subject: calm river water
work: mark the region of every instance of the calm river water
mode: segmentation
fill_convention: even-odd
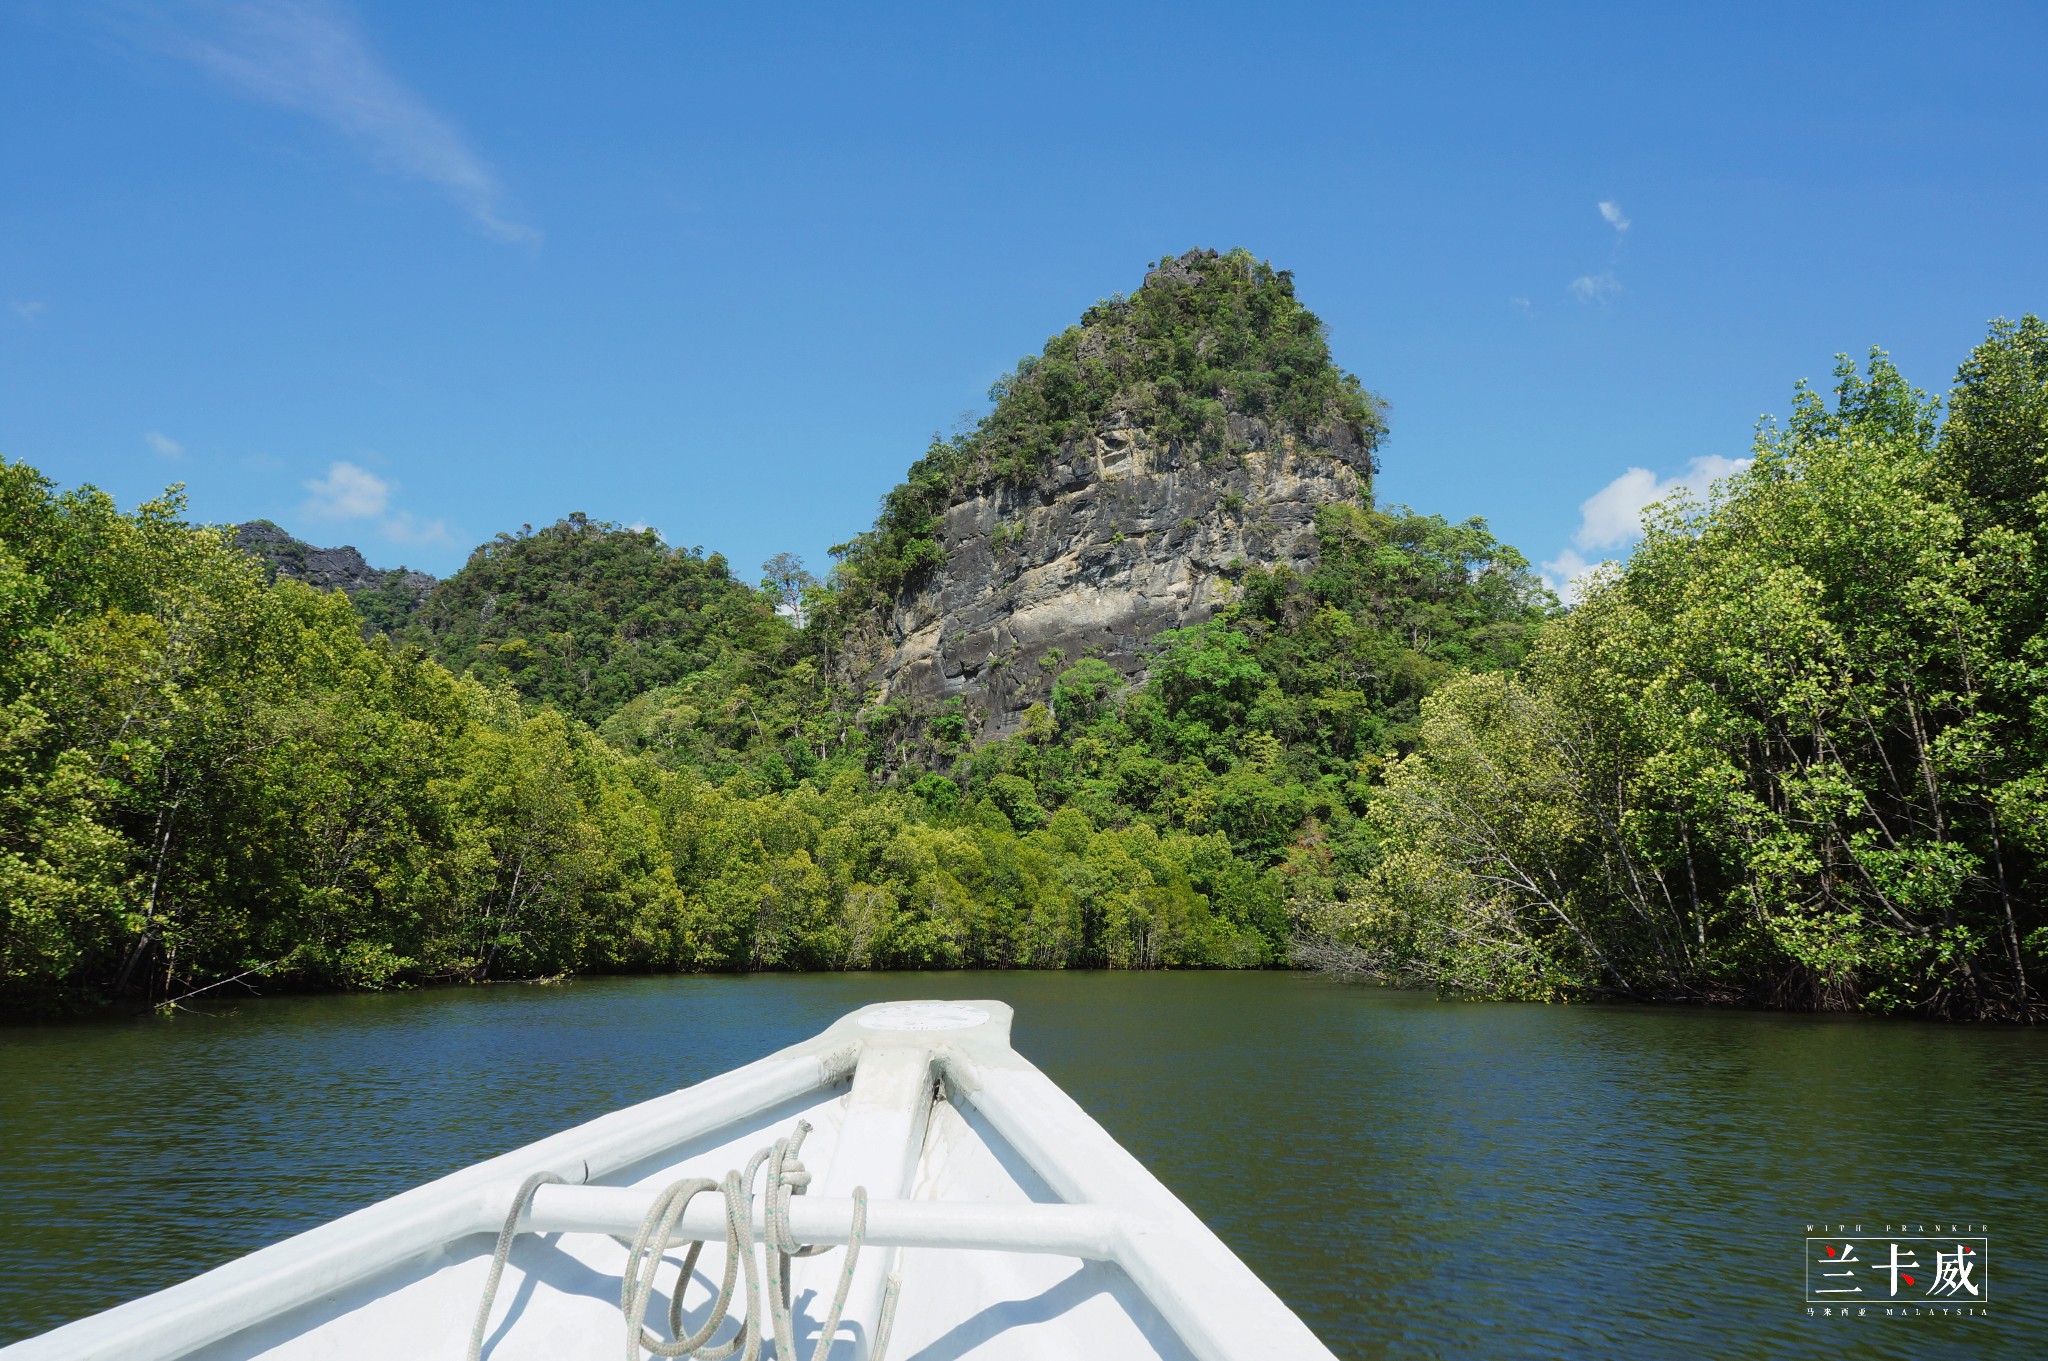
[[[1284,974],[977,974],[636,979],[259,1001],[171,1019],[0,1029],[0,1343],[126,1299],[478,1159],[766,1054],[865,1002],[894,997],[997,997],[1017,1007],[1014,1041],[1188,1203],[1343,1356],[2048,1356],[2048,1035],[2030,1031],[1690,1010],[1462,1004]],[[1985,1316],[1809,1317],[1803,1295],[1808,1226],[1860,1221],[1871,1234],[1903,1221],[1988,1223],[1993,1297]]]

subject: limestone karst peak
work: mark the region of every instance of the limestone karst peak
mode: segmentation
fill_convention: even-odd
[[[974,713],[984,734],[1011,732],[1051,684],[1053,661],[1094,655],[1134,678],[1144,671],[1149,641],[1162,630],[1203,622],[1233,594],[1233,579],[1247,567],[1312,567],[1318,507],[1367,499],[1383,424],[1380,401],[1330,359],[1323,323],[1296,298],[1292,276],[1243,251],[1192,250],[1152,262],[1138,290],[1102,300],[993,386],[991,411],[973,431],[933,445],[886,500],[876,528],[846,546],[844,581],[857,594],[865,590],[881,620],[864,663],[883,701],[919,710],[956,700]]]

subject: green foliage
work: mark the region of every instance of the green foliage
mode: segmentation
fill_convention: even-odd
[[[599,733],[553,704],[525,702],[503,676],[455,675],[416,646],[365,633],[347,598],[266,575],[220,533],[181,524],[175,495],[124,515],[99,491],[59,492],[31,467],[0,463],[0,1005],[53,1008],[123,995],[170,1006],[229,985],[379,987],[613,969],[1246,965],[1271,961],[1286,931],[1278,876],[1238,859],[1228,838],[1260,836],[1258,799],[1228,808],[1212,831],[1132,819],[1112,826],[1046,802],[1030,779],[1005,771],[972,790],[928,772],[907,793],[871,788],[863,753],[817,737],[828,708],[794,661],[780,691],[746,695],[730,651],[621,707]],[[1071,669],[1061,693],[1112,721],[1118,684],[1088,662]],[[1053,750],[1058,720],[1042,705],[1028,751]],[[791,718],[759,722],[749,713],[781,703]]]
[[[1218,730],[1241,726],[1247,710],[1262,689],[1267,677],[1253,654],[1253,640],[1243,632],[1223,626],[1170,631],[1163,636],[1151,670],[1160,700],[1178,717]]]
[[[1604,990],[1639,996],[1742,998],[1803,1007],[1907,1008],[1956,1017],[2038,1015],[2047,931],[2039,905],[2048,871],[2048,758],[2038,701],[2048,680],[2040,480],[2048,406],[2048,332],[2031,318],[1997,326],[1960,371],[1948,421],[1876,351],[1864,373],[1843,361],[1832,406],[1802,388],[1786,428],[1761,431],[1753,460],[1714,505],[1666,505],[1627,567],[1545,635],[1522,676],[1457,678],[1425,702],[1419,749],[1394,767],[1374,814],[1388,852],[1351,900],[1326,909],[1322,924],[1365,950],[1384,972],[1510,996],[1565,995]]]
[[[941,775],[926,772],[910,784],[910,791],[923,801],[932,812],[943,815],[958,811],[960,804],[960,791],[957,783]]]
[[[354,592],[350,598],[369,633],[397,633],[414,618],[423,602],[418,588],[407,582],[405,568],[387,572],[379,585]]]
[[[967,721],[962,704],[957,699],[948,701],[932,720],[929,726],[933,737],[943,743],[957,744],[965,741],[967,736]]]
[[[1085,725],[1095,718],[1123,687],[1123,678],[1115,669],[1098,658],[1085,658],[1059,674],[1053,686],[1051,707],[1055,717],[1075,726]]]
[[[181,525],[175,496],[125,516],[93,489],[59,494],[30,467],[0,464],[0,703],[0,804],[0,1001],[34,1006],[123,992],[164,1002],[239,977],[351,986],[655,963],[679,900],[640,774],[559,712],[524,713],[511,693],[454,676],[413,649],[365,638],[348,600],[289,581],[265,585],[261,569],[216,532]]]
[[[2031,314],[2016,324],[2005,320],[1994,324],[1989,341],[1977,348],[1961,368],[1951,399],[1949,416],[1935,450],[1942,473],[1962,491],[1961,507],[1973,526],[1994,523],[2021,527],[2040,522],[2048,512],[2042,498],[2048,491],[2048,326]]]

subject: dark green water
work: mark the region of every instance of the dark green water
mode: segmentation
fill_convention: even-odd
[[[1014,1041],[1174,1189],[1343,1356],[2048,1356],[2048,1037],[2036,1032],[1685,1010],[1456,1004],[1285,974],[985,974],[620,980],[246,1003],[222,1015],[0,1031],[0,1343],[132,1297],[480,1158],[763,1055],[867,1001],[896,997],[999,997],[1018,1008]],[[1992,1299],[1987,1317],[1808,1318],[1803,1300],[1806,1224],[1861,1219],[1872,1233],[1901,1220],[1989,1223]]]

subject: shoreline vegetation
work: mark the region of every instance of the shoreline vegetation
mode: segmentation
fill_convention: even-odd
[[[2032,316],[1997,324],[1960,369],[1945,412],[1874,349],[1862,371],[1842,358],[1831,403],[1801,384],[1787,425],[1760,427],[1751,460],[1702,505],[1680,496],[1657,507],[1629,561],[1594,578],[1575,607],[1549,622],[1520,668],[1458,676],[1430,694],[1413,747],[1389,762],[1370,811],[1382,852],[1350,895],[1308,913],[1352,972],[1484,996],[1612,996],[2021,1021],[2040,1020],[2048,922],[2041,905],[2048,832],[2048,593],[2043,533],[2048,507],[2048,328]]]
[[[1014,967],[1315,967],[1461,995],[1536,1000],[1602,997],[2034,1021],[2048,959],[2048,572],[2048,329],[2033,317],[1994,326],[1942,404],[1913,389],[1882,354],[1838,370],[1831,400],[1805,388],[1709,503],[1664,502],[1631,559],[1596,576],[1567,610],[1486,526],[1367,504],[1325,506],[1313,571],[1247,568],[1214,621],[1161,634],[1141,685],[1096,658],[1053,655],[1019,733],[976,745],[958,704],[913,716],[874,702],[846,657],[902,582],[930,571],[939,480],[1032,476],[1052,442],[1145,403],[1112,382],[1125,343],[1175,437],[1199,441],[1234,414],[1302,420],[1329,409],[1376,440],[1379,402],[1334,366],[1288,275],[1233,252],[1142,304],[1115,298],[1089,314],[1111,345],[1056,339],[996,390],[992,415],[885,502],[884,521],[821,583],[784,555],[750,586],[720,557],[581,516],[493,540],[409,614],[277,578],[221,529],[187,525],[176,491],[127,513],[94,488],[61,489],[26,463],[0,463],[0,1008],[37,1015],[220,998],[244,987],[365,988],[618,972]]]

